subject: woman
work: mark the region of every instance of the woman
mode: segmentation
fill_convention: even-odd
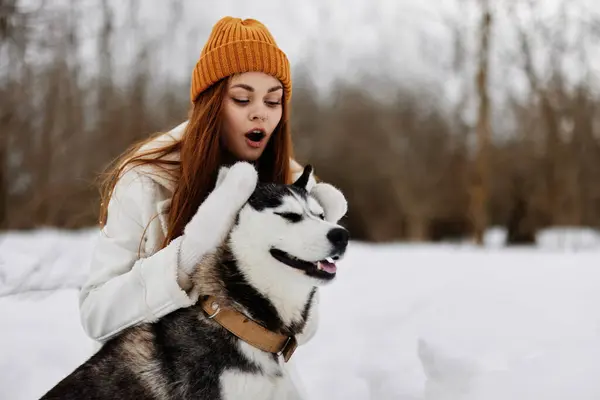
[[[145,322],[151,322],[179,308],[193,305],[198,298],[188,278],[203,255],[216,249],[225,238],[238,212],[253,191],[257,180],[289,184],[302,170],[293,160],[288,110],[292,90],[289,62],[265,26],[258,21],[224,17],[214,26],[192,75],[191,95],[192,107],[187,121],[165,134],[153,137],[135,146],[126,153],[109,173],[104,189],[100,223],[103,229],[92,257],[90,275],[80,293],[80,312],[83,327],[87,334],[100,342],[104,342],[128,327]],[[342,194],[331,185],[315,182],[313,177],[311,192],[324,208],[326,219],[336,222],[346,213],[346,202]],[[218,190],[224,185],[235,185],[241,194],[237,201],[224,201]],[[208,222],[194,219],[198,207],[214,207],[214,219]],[[220,166],[234,165],[215,189]],[[317,321],[312,319],[307,333],[299,343],[305,343],[315,332]]]

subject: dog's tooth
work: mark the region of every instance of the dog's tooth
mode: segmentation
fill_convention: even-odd
[[[330,263],[334,263],[334,261],[332,257],[328,257],[327,256],[326,261]]]
[[[323,268],[321,262],[317,262],[317,269],[322,270],[323,270]]]

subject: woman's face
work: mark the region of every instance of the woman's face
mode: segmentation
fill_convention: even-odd
[[[279,80],[272,76],[259,72],[248,72],[234,76],[229,80],[228,89],[223,101],[223,118],[222,143],[232,156],[239,160],[254,161],[260,157],[274,130],[280,122],[282,115],[283,88]]]

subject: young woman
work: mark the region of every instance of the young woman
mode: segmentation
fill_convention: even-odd
[[[102,343],[130,326],[155,320],[179,308],[193,305],[199,299],[188,279],[203,255],[214,250],[223,242],[239,210],[254,190],[257,180],[290,184],[303,170],[293,159],[288,110],[292,89],[289,62],[265,26],[256,20],[225,17],[214,26],[192,75],[191,96],[192,105],[188,120],[167,133],[152,137],[130,149],[109,172],[104,188],[100,222],[103,231],[92,256],[90,277],[81,289],[80,310],[82,325],[89,336]],[[341,193],[331,185],[315,182],[313,177],[311,192],[324,208],[326,219],[336,222],[346,213],[346,201]],[[212,207],[214,218],[208,223],[194,218],[199,207]],[[239,199],[224,200],[218,189],[234,185],[239,192]],[[218,171],[223,164],[233,166],[215,189]],[[313,318],[301,343],[305,343],[314,333],[318,321]]]

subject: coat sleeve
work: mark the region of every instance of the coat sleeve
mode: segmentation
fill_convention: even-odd
[[[140,258],[140,245],[145,229],[152,218],[154,211],[151,203],[154,195],[155,185],[149,178],[130,170],[121,177],[116,186],[108,206],[107,221],[99,237],[92,255],[89,277],[82,287],[79,295],[80,316],[83,328],[90,337],[102,342],[107,340],[124,329],[139,323],[154,321],[176,309],[194,304],[197,299],[197,294],[184,292],[177,282],[178,254],[181,238],[172,241],[168,246],[145,258]]]

